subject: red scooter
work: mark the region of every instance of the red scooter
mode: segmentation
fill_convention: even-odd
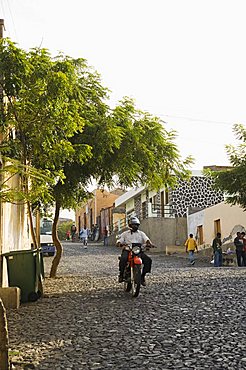
[[[126,246],[125,249],[129,252],[128,255],[128,261],[123,274],[124,284],[124,290],[127,292],[131,292],[131,293],[133,297],[137,297],[139,295],[141,284],[142,262],[142,260],[140,256],[142,251],[143,246],[142,245],[137,243],[133,243],[133,244]]]

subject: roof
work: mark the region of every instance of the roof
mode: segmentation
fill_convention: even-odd
[[[145,188],[145,186],[142,186],[138,188],[134,188],[125,193],[119,197],[115,200],[115,207],[117,207],[124,204],[130,199],[134,197],[138,194],[142,192]]]
[[[199,176],[197,177],[201,176],[205,176],[203,174],[203,171],[199,170],[192,170],[191,172],[191,176]]]

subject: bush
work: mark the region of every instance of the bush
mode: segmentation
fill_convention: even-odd
[[[65,222],[59,223],[58,228],[58,236],[59,240],[65,240],[67,239],[67,235],[66,234],[69,229],[70,232],[71,228],[71,226],[75,223],[72,221],[69,221]]]

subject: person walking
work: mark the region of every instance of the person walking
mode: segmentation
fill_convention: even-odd
[[[70,240],[70,230],[67,230],[66,235],[66,239],[67,241]]]
[[[195,260],[194,255],[196,249],[198,254],[198,250],[196,241],[193,237],[193,234],[189,234],[189,238],[186,240],[185,245],[186,249],[186,253],[189,253],[189,260],[191,265],[193,265],[195,264]]]
[[[88,229],[85,227],[84,227],[80,230],[79,237],[80,235],[80,239],[83,244],[85,249],[87,248],[88,233]]]
[[[213,240],[212,245],[214,256],[214,267],[221,267],[222,265],[222,248],[221,233],[218,232]]]
[[[71,236],[72,242],[75,242],[77,228],[76,227],[74,223],[71,227]]]
[[[243,241],[242,237],[241,232],[237,232],[237,235],[235,239],[234,240],[234,244],[236,248],[237,263],[238,267],[242,267],[243,265]]]
[[[246,239],[245,232],[241,232],[241,235],[243,243],[243,254],[242,252],[243,266],[245,266],[246,268]]]
[[[106,226],[105,226],[103,230],[103,240],[104,246],[108,246],[108,230]]]

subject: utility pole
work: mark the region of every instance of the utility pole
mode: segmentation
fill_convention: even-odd
[[[2,19],[0,19],[0,38],[3,38],[4,22],[4,20]]]

